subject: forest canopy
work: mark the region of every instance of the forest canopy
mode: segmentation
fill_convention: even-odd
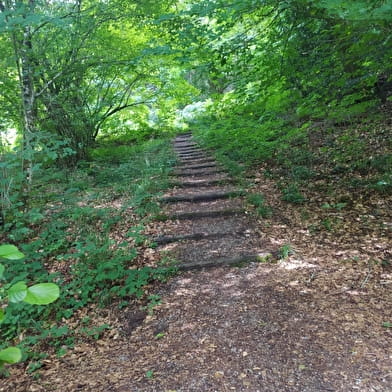
[[[300,120],[324,117],[342,119],[359,114],[381,101],[385,103],[390,93],[391,55],[391,1],[360,1],[354,2],[297,0],[283,1],[184,1],[178,2],[69,1],[65,2],[35,0],[22,2],[4,1],[0,2],[1,63],[1,102],[3,127],[14,127],[24,134],[25,151],[34,150],[34,138],[41,132],[68,146],[67,152],[75,162],[87,157],[87,152],[101,132],[120,132],[132,125],[146,127],[153,118],[161,125],[172,125],[176,110],[190,103],[211,98],[217,105],[215,113],[234,107],[236,111],[266,118],[277,113],[284,117],[293,116]]]

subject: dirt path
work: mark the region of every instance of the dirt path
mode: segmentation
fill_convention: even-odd
[[[175,148],[182,162],[177,170],[177,186],[162,199],[166,219],[159,223],[158,252],[166,251],[175,256],[184,271],[153,292],[162,297],[162,303],[136,327],[134,311],[124,311],[122,330],[113,330],[101,340],[80,345],[64,357],[47,359],[40,380],[22,378],[0,387],[0,391],[84,391],[89,392],[178,391],[221,391],[310,392],[333,391],[392,392],[392,333],[386,322],[392,322],[391,302],[392,272],[374,267],[370,275],[349,263],[340,263],[337,254],[341,251],[338,244],[322,242],[315,244],[294,225],[287,225],[286,218],[281,220],[277,217],[267,223],[244,211],[244,200],[227,176],[206,153],[200,150],[190,139],[190,134],[176,138]],[[266,262],[266,254],[275,255],[280,246],[288,241],[294,244],[295,253],[278,263]],[[245,265],[241,262],[260,261]],[[270,185],[269,192],[276,192]],[[386,246],[381,240],[378,246]]]

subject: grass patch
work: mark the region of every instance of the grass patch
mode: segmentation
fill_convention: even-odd
[[[247,201],[252,205],[255,207],[257,214],[264,218],[269,218],[272,214],[272,208],[267,205],[264,196],[261,194],[256,193],[252,193],[247,195]]]
[[[292,203],[299,204],[305,202],[305,198],[301,192],[296,184],[292,183],[293,184],[290,184],[286,187],[282,189],[282,200]]]

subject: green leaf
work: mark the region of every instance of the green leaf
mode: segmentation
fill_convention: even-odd
[[[5,269],[4,265],[0,264],[0,280],[2,278],[4,273]]]
[[[17,247],[13,245],[6,244],[4,245],[0,245],[0,257],[2,257],[11,260],[16,260],[25,257],[24,254],[19,251]]]
[[[16,363],[20,361],[22,357],[22,354],[20,349],[16,347],[9,347],[0,351],[0,363],[7,363],[12,364]]]
[[[154,372],[152,370],[148,370],[146,373],[146,377],[149,379],[152,379],[154,376]]]
[[[52,283],[43,283],[37,284],[32,286],[27,289],[27,294],[25,298],[24,297],[24,302],[31,304],[38,305],[45,305],[54,302],[59,296],[60,292],[59,288],[56,284]]]
[[[4,320],[5,316],[4,310],[2,309],[0,309],[0,323]]]
[[[382,327],[387,328],[392,328],[392,323],[388,322],[384,322],[382,325]]]
[[[27,294],[27,287],[25,283],[26,282],[20,281],[15,284],[9,289],[8,290],[8,295],[9,301],[14,303],[19,302],[24,300]]]

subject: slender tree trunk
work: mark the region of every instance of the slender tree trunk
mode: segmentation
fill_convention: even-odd
[[[20,95],[21,97],[21,125],[23,134],[22,165],[23,175],[25,179],[23,186],[23,194],[26,209],[33,179],[33,138],[36,131],[37,115],[35,97],[34,74],[35,68],[33,60],[33,56],[32,31],[30,26],[26,26],[21,33],[16,30],[11,31],[10,35],[14,50],[16,65],[18,73]],[[14,11],[19,5],[9,0],[0,1],[0,12]],[[29,6],[29,11],[33,13],[36,5],[36,0],[29,0],[24,4]]]
[[[33,137],[36,130],[36,122],[37,114],[35,108],[34,71],[33,65],[31,59],[32,45],[30,28],[26,26],[24,33],[23,40],[21,44],[20,57],[20,68],[21,72],[20,83],[20,87],[22,95],[23,130],[23,169],[26,179],[26,190],[28,195],[30,192],[33,179]]]

